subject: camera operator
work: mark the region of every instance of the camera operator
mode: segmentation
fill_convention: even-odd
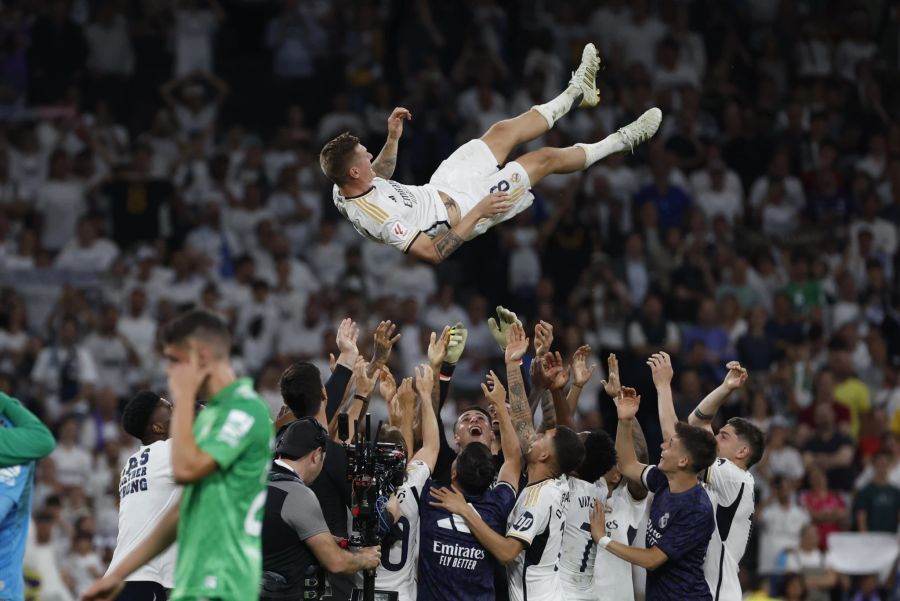
[[[353,552],[342,549],[332,535],[316,496],[309,487],[321,473],[324,465],[329,438],[326,430],[315,418],[307,417],[291,423],[286,429],[278,442],[271,471],[262,530],[263,580],[260,598],[286,601],[322,598],[325,587],[324,571],[349,574],[376,567],[380,561],[381,552],[379,547],[369,547]]]
[[[340,352],[334,372],[324,386],[319,370],[315,365],[307,362],[297,362],[288,367],[282,375],[280,382],[281,393],[285,404],[290,410],[289,414],[279,418],[278,425],[296,418],[312,417],[324,428],[338,411],[359,354],[357,347],[358,327],[349,319],[345,319],[338,328],[336,341]],[[335,537],[348,538],[348,509],[351,498],[350,484],[347,479],[347,458],[343,447],[335,441],[328,439],[322,476],[310,487],[317,497],[331,532]],[[375,333],[375,351],[371,365],[374,371],[385,364],[397,337],[391,338],[393,330],[391,322],[382,322]],[[335,575],[329,578],[334,601],[349,601],[352,590],[357,584],[354,578]],[[372,391],[357,385],[356,397],[367,399]]]

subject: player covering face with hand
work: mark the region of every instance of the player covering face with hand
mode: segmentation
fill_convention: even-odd
[[[403,123],[413,118],[406,108],[396,108],[388,119],[388,140],[376,159],[355,136],[345,133],[327,143],[320,154],[320,167],[334,184],[333,199],[338,210],[364,237],[386,244],[435,264],[442,262],[466,241],[528,209],[533,200],[532,188],[548,175],[583,170],[610,154],[628,150],[652,137],[660,126],[662,116],[659,108],[651,108],[632,123],[596,143],[575,145],[567,148],[544,147],[507,162],[513,149],[544,134],[578,102],[580,107],[594,107],[600,102],[595,80],[600,61],[594,44],[586,44],[580,62],[567,87],[559,96],[516,117],[494,123],[482,137],[465,143],[443,162],[425,186],[410,186],[392,180]]]

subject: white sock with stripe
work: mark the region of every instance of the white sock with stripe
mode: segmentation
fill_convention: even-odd
[[[540,105],[534,105],[531,109],[536,111],[542,115],[548,123],[548,127],[552,128],[557,120],[569,112],[575,100],[581,95],[581,91],[578,87],[569,85],[560,95],[548,102]]]

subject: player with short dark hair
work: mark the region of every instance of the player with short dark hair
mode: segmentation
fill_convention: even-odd
[[[230,363],[231,338],[227,324],[216,314],[203,310],[192,310],[175,318],[164,327],[162,334],[163,348],[174,407],[171,423],[172,468],[175,481],[185,486],[181,501],[163,515],[155,529],[114,569],[88,589],[84,596],[88,600],[114,598],[123,586],[123,580],[178,539],[180,543],[176,562],[174,600],[211,599],[242,601],[258,598],[261,576],[261,520],[266,494],[265,479],[270,461],[273,435],[268,405],[254,390],[251,379],[237,379]],[[199,395],[208,400],[205,409],[195,417],[195,402]]]
[[[171,462],[171,440],[169,436],[172,404],[152,391],[145,390],[140,392],[125,406],[122,416],[123,429],[141,442],[141,446],[125,463],[119,479],[119,509],[117,542],[107,573],[115,569],[129,553],[135,549],[158,521],[180,499],[181,489],[174,481]],[[126,578],[125,587],[119,597],[119,601],[149,601],[166,598],[167,592],[174,587],[174,571],[177,545],[173,544],[167,550],[145,564]]]
[[[711,597],[703,572],[706,549],[715,526],[715,521],[711,502],[699,479],[702,472],[715,461],[716,440],[707,430],[677,422],[674,435],[663,441],[660,461],[657,466],[649,466],[637,461],[633,444],[632,423],[640,404],[640,398],[632,388],[623,387],[617,403],[618,425],[616,443],[619,471],[627,478],[641,482],[654,496],[651,505],[646,537],[646,548],[638,548],[614,541],[606,534],[604,506],[598,501],[592,515],[592,536],[598,545],[618,557],[648,570],[646,596],[647,601],[674,600],[689,600],[708,601]]]
[[[334,184],[333,201],[338,210],[361,235],[433,263],[440,263],[464,243],[527,209],[533,202],[532,188],[549,174],[581,171],[608,155],[630,149],[654,136],[661,122],[661,111],[657,108],[649,109],[634,122],[594,144],[579,144],[566,148],[543,147],[507,163],[508,156],[515,148],[544,134],[577,102],[584,107],[596,106],[600,99],[594,80],[601,61],[593,44],[586,44],[581,63],[560,95],[513,118],[497,122],[480,138],[465,143],[443,162],[425,186],[408,186],[392,180],[403,122],[413,118],[408,109],[395,108],[388,120],[388,139],[378,157],[374,158],[355,136],[345,133],[328,142],[320,153],[320,167]]]
[[[703,474],[703,482],[715,509],[716,527],[709,544],[705,564],[706,580],[715,601],[740,601],[742,593],[738,572],[750,535],[755,504],[755,481],[749,469],[761,459],[765,446],[765,436],[757,426],[745,418],[736,417],[730,419],[715,436],[717,458]],[[744,385],[750,375],[736,360],[726,364],[727,372],[722,384],[703,398],[688,418],[688,423],[712,433],[712,421],[721,406],[729,396]],[[673,404],[670,384],[672,375],[671,361],[667,353],[657,353],[648,360],[658,390],[660,422],[664,437],[670,433],[677,420]]]

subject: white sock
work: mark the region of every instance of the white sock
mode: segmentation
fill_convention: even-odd
[[[548,127],[552,128],[557,120],[569,112],[575,99],[581,94],[581,90],[575,86],[568,86],[560,95],[548,102],[541,105],[536,105],[531,108],[540,113],[548,123]]]
[[[586,169],[598,161],[610,155],[623,150],[624,145],[621,139],[621,134],[615,132],[598,142],[590,144],[578,143],[573,145],[582,149],[586,156],[584,169]]]

